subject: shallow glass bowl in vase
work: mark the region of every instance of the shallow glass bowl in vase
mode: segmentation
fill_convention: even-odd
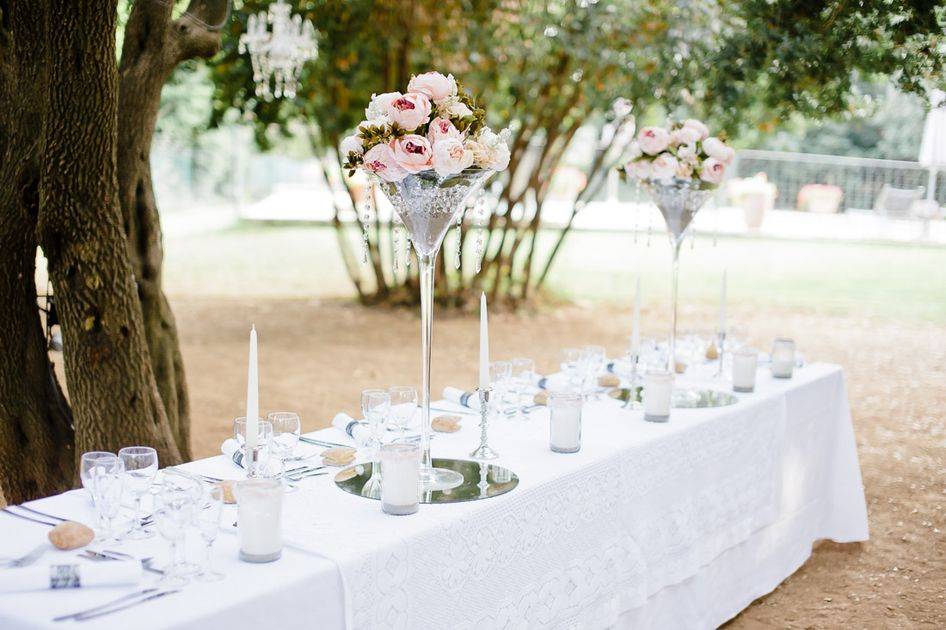
[[[671,317],[671,326],[668,339],[667,369],[673,373],[676,369],[676,340],[679,260],[681,246],[684,241],[691,223],[697,213],[705,204],[715,191],[716,187],[701,181],[675,178],[669,180],[644,179],[639,182],[657,207],[665,220],[672,250]]]
[[[396,182],[378,181],[378,185],[390,202],[407,230],[417,255],[420,281],[422,385],[420,395],[421,421],[421,481],[424,488],[430,490],[441,490],[460,486],[464,477],[455,471],[432,467],[430,450],[430,376],[435,262],[446,234],[462,212],[468,199],[477,192],[495,171],[471,168],[453,175],[441,176],[432,170],[411,174]]]

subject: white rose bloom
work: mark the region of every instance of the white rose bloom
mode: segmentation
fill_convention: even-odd
[[[391,121],[387,113],[390,103],[403,95],[399,92],[390,92],[392,93],[373,94],[369,105],[365,111],[366,120],[372,124],[386,124]]]
[[[353,135],[346,136],[341,142],[339,148],[340,153],[343,159],[346,159],[349,155],[353,153],[359,156],[363,155],[364,149],[362,139],[357,135]]]
[[[691,128],[698,132],[700,140],[706,139],[709,135],[709,129],[704,123],[696,119],[686,119],[683,124],[683,128]]]
[[[444,99],[437,103],[437,111],[439,116],[450,118],[464,118],[473,114],[472,110],[464,104],[455,96],[451,96]]]
[[[651,176],[656,179],[663,180],[668,180],[673,178],[676,173],[679,166],[678,160],[670,154],[665,152],[658,155],[651,163]]]
[[[437,174],[444,177],[460,172],[471,166],[474,159],[473,152],[457,138],[445,138],[440,140],[433,145],[432,165]]]
[[[628,151],[628,160],[635,160],[639,157],[643,155],[640,145],[637,141],[632,141],[628,146],[627,153]]]
[[[484,128],[475,140],[468,141],[466,146],[473,154],[475,164],[483,168],[496,171],[502,171],[509,165],[510,151],[502,135],[494,133],[489,128]]]

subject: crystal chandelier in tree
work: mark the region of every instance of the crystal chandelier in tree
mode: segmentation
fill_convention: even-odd
[[[248,17],[247,30],[240,38],[239,47],[240,53],[250,53],[257,96],[267,99],[283,97],[294,98],[299,84],[299,74],[304,63],[317,55],[317,46],[314,27],[310,22],[304,21],[300,15],[291,15],[291,6],[283,0],[276,0],[267,10]]]

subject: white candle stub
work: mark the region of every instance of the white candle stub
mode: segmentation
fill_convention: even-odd
[[[393,443],[382,445],[380,454],[381,476],[381,496],[382,510],[388,514],[399,515],[413,514],[418,511],[419,503],[420,450],[416,444]]]
[[[756,350],[752,349],[740,349],[733,354],[732,375],[733,387],[734,391],[746,393],[754,391],[758,360],[758,354]]]
[[[674,381],[674,373],[666,371],[649,372],[644,378],[644,419],[653,422],[665,422],[669,419]]]
[[[581,430],[582,400],[580,395],[575,393],[553,392],[548,396],[548,406],[550,413],[550,449],[555,452],[564,453],[574,453],[581,449]]]
[[[795,345],[793,340],[789,339],[776,339],[774,343],[771,358],[771,370],[773,377],[780,378],[792,378],[795,362]]]
[[[237,517],[241,559],[248,562],[269,562],[278,559],[281,555],[283,543],[282,538],[282,508],[283,490],[281,482],[275,479],[250,479],[234,485],[234,491],[237,501]]]

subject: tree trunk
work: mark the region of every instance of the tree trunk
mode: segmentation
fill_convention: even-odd
[[[227,19],[227,0],[194,0],[179,19],[171,21],[173,3],[139,2],[134,4],[126,27],[119,71],[118,138],[117,148],[119,196],[130,259],[137,285],[152,368],[176,445],[185,460],[190,458],[190,429],[188,395],[175,320],[162,286],[163,242],[151,175],[150,152],[159,111],[161,92],[164,84],[177,65],[186,58],[212,56],[219,48],[220,39],[217,25]]]
[[[0,304],[0,404],[0,502],[16,503],[68,489],[75,474],[72,416],[55,376],[46,348],[46,341],[37,306],[35,281],[36,240],[35,231],[39,200],[39,157],[42,143],[45,66],[39,62],[47,54],[43,42],[46,14],[43,7],[27,7],[23,1],[12,7],[0,1],[0,183]]]
[[[141,310],[125,237],[118,195],[116,144],[118,88],[115,48],[116,0],[52,0],[49,24],[49,80],[44,159],[41,171],[40,211],[37,229],[57,295],[65,350],[67,382],[75,418],[76,450],[116,450],[131,443],[156,447],[163,465],[181,463],[181,456],[169,426],[151,366]]]

